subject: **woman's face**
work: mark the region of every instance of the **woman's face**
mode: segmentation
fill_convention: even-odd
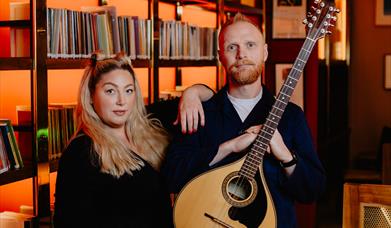
[[[101,80],[97,83],[95,87],[95,91],[92,95],[93,106],[95,111],[104,123],[109,126],[113,128],[124,128],[126,122],[130,115],[135,102],[136,97],[135,88],[135,83],[132,76],[127,70],[117,69],[101,75]]]

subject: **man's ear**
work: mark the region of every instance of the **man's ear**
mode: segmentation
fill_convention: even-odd
[[[264,51],[263,49],[264,55],[264,61],[265,63],[268,57],[268,45],[266,44],[264,44]]]
[[[225,59],[224,61],[224,55],[222,50],[220,48],[218,51],[218,59],[221,63],[223,66],[224,64]]]

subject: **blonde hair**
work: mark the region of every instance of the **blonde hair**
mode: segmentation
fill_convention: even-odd
[[[75,115],[77,123],[77,132],[82,131],[92,139],[93,147],[93,152],[97,155],[101,171],[112,175],[116,177],[119,177],[126,173],[132,175],[133,171],[141,169],[144,164],[142,160],[139,156],[149,163],[154,169],[158,170],[164,157],[166,148],[168,144],[168,135],[160,123],[157,119],[150,119],[146,113],[143,99],[138,81],[136,78],[129,58],[121,54],[116,55],[114,58],[102,59],[99,54],[92,54],[90,63],[86,68],[79,87],[78,102]],[[127,70],[133,78],[135,84],[136,100],[135,105],[132,109],[130,116],[125,125],[126,136],[133,142],[137,151],[131,151],[127,144],[119,139],[110,134],[105,130],[107,127],[96,113],[92,104],[92,94],[94,93],[96,84],[100,81],[103,74],[108,73],[117,69]]]

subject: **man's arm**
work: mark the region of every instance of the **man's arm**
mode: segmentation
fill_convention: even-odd
[[[214,95],[214,91],[206,85],[202,84],[196,84],[187,88],[183,93],[179,102],[178,109],[177,119],[175,120],[174,125],[181,124],[182,133],[188,133],[190,134],[197,131],[199,122],[201,126],[205,126],[205,120],[203,108],[201,103],[210,99]]]

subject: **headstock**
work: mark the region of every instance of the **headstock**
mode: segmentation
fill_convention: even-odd
[[[326,35],[331,34],[329,27],[333,27],[337,19],[336,13],[339,13],[339,9],[335,8],[331,3],[318,0],[314,0],[314,4],[311,8],[311,12],[308,12],[307,17],[303,22],[306,26],[307,30],[307,38],[315,40],[322,38]]]

